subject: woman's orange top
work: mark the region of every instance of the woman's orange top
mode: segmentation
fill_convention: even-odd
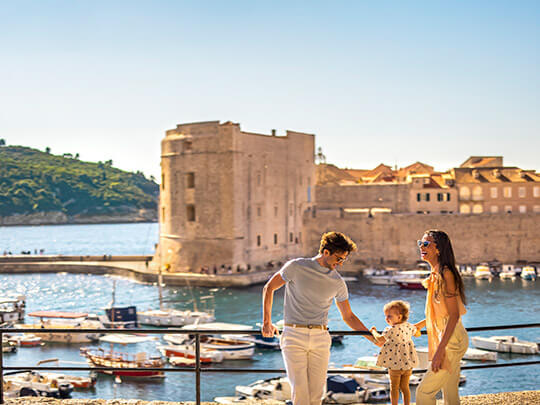
[[[431,361],[437,349],[445,329],[449,316],[445,301],[443,295],[445,292],[443,280],[441,274],[437,272],[432,272],[428,278],[423,281],[423,285],[427,290],[427,294],[425,311],[426,319],[426,327],[428,338],[428,357]],[[460,316],[464,315],[467,311],[458,293],[457,298]],[[442,363],[442,368],[450,371],[450,366],[445,356]]]

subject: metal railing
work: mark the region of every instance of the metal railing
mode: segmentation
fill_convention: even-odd
[[[201,361],[200,357],[201,351],[201,335],[257,335],[261,332],[257,330],[191,330],[175,328],[159,329],[64,329],[57,328],[51,329],[44,328],[36,329],[16,329],[0,328],[0,339],[3,339],[5,333],[44,333],[52,331],[56,333],[102,333],[127,334],[140,333],[161,335],[170,334],[186,334],[195,336],[195,367],[182,367],[168,368],[162,367],[154,368],[130,367],[128,371],[173,372],[184,372],[195,373],[196,397],[196,404],[201,405],[201,373],[286,373],[284,369],[221,368],[201,367]],[[99,371],[107,372],[125,371],[125,368],[113,367],[67,367],[35,366],[4,366],[2,350],[0,353],[0,404],[4,404],[4,371]],[[506,363],[461,366],[461,370],[467,370],[506,367],[534,365],[540,364],[540,361],[522,361]],[[528,324],[521,324],[475,327],[466,328],[468,332],[475,332],[497,330],[502,330],[540,327],[540,323],[532,323]],[[339,369],[329,369],[328,374],[386,374],[387,371]],[[355,336],[370,335],[370,332],[348,331],[330,331],[330,335],[351,335]],[[427,369],[415,369],[412,373],[425,373]],[[421,331],[424,336],[426,331]]]

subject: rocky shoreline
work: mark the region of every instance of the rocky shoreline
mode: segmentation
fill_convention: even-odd
[[[98,215],[79,215],[69,216],[62,212],[41,212],[30,214],[17,214],[9,216],[0,217],[0,226],[14,226],[37,225],[52,225],[75,224],[94,224],[125,223],[158,222],[157,210],[142,209],[134,210],[123,210],[123,212],[102,214]]]
[[[114,399],[110,400],[94,399],[69,399],[61,400],[50,398],[44,398],[26,397],[24,398],[8,399],[4,400],[6,405],[191,405],[195,402],[146,401],[134,399]],[[461,397],[461,405],[534,405],[540,403],[540,390],[535,391],[505,392],[501,393],[474,395]],[[252,401],[244,401],[239,403],[247,405],[273,405],[284,404],[280,401],[266,400],[256,400]],[[203,402],[202,404],[206,405],[217,404],[213,402]],[[438,400],[436,405],[442,405],[442,400]]]

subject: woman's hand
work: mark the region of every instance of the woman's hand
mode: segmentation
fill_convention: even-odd
[[[441,349],[438,349],[432,359],[431,366],[431,367],[434,372],[438,372],[442,367],[442,363],[444,359],[445,354],[444,349],[440,350]]]

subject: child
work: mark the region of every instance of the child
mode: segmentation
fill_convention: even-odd
[[[412,340],[412,336],[420,336],[420,331],[413,325],[407,322],[409,314],[410,307],[409,303],[402,301],[393,301],[388,303],[384,307],[384,312],[386,321],[390,326],[383,331],[382,335],[378,333],[374,326],[370,329],[377,345],[382,347],[377,360],[377,366],[386,367],[389,373],[392,405],[397,405],[399,400],[399,392],[401,388],[404,404],[410,405],[410,399],[409,380],[412,373],[412,369],[418,365],[418,357]]]

